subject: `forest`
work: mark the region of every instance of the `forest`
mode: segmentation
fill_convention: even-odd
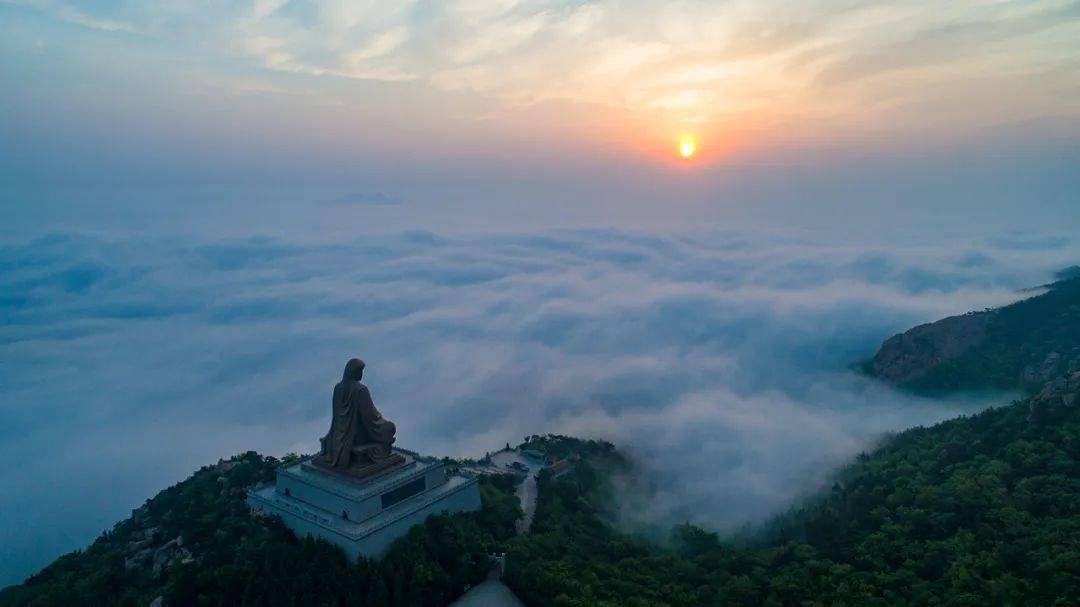
[[[753,538],[733,542],[690,524],[673,528],[667,541],[656,542],[622,530],[615,524],[618,502],[612,475],[632,472],[632,464],[608,443],[555,436],[532,436],[527,446],[578,459],[572,471],[556,479],[546,472],[540,475],[537,513],[530,533],[515,536],[513,522],[521,513],[510,476],[486,476],[482,483],[483,510],[473,514],[433,517],[397,542],[386,559],[349,565],[341,552],[326,543],[297,539],[276,520],[251,517],[243,500],[245,488],[270,478],[280,461],[249,452],[202,470],[154,498],[85,550],[64,556],[25,583],[0,592],[0,605],[146,605],[160,595],[166,605],[445,605],[486,576],[491,552],[508,552],[505,582],[530,606],[831,605],[1076,605],[1080,588],[1080,409],[1057,409],[1053,415],[1029,422],[1027,401],[901,433],[839,472],[830,490],[781,515]],[[159,568],[125,567],[125,558],[149,529],[159,538],[183,537],[183,544],[196,558]]]
[[[1029,423],[1026,401],[900,434],[839,472],[830,490],[775,520],[752,542],[729,543],[713,533],[688,525],[675,527],[667,544],[658,544],[620,532],[613,524],[613,488],[603,469],[618,469],[618,460],[578,466],[574,473],[558,480],[542,475],[540,501],[531,534],[511,539],[507,583],[531,606],[777,605],[1076,605],[1080,592],[1080,412],[1076,407],[1059,411],[1051,418]]]

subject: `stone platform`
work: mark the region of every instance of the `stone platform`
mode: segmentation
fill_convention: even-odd
[[[405,463],[366,479],[358,480],[312,464],[310,458],[278,470],[276,484],[254,488],[248,495],[248,504],[254,509],[267,514],[280,516],[283,522],[299,536],[318,537],[338,546],[354,561],[360,557],[377,558],[384,554],[392,542],[432,514],[475,511],[481,508],[479,488],[475,479],[459,475],[448,475],[441,461],[421,462],[407,456]]]

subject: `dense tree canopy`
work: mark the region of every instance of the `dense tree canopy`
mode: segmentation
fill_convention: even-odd
[[[899,434],[873,453],[862,456],[839,475],[831,491],[773,522],[762,541],[750,546],[725,544],[714,534],[686,525],[675,529],[669,546],[657,546],[622,533],[610,524],[611,493],[605,475],[587,463],[562,479],[541,476],[539,505],[531,534],[511,541],[508,582],[528,604],[540,606],[781,605],[1076,605],[1080,598],[1080,409],[1071,408],[1038,423],[1028,422],[1026,402]]]

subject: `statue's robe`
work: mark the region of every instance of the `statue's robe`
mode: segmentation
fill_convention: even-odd
[[[395,440],[396,428],[393,422],[385,419],[377,409],[367,387],[358,381],[349,379],[344,379],[334,387],[333,400],[333,416],[330,430],[324,441],[324,454],[325,462],[334,468],[345,468],[353,464],[353,446],[365,445],[364,455],[371,463],[378,463],[392,455],[391,446]]]

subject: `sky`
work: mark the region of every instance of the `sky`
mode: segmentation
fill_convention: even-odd
[[[542,431],[611,439],[641,462],[644,484],[625,496],[628,524],[691,521],[722,532],[762,521],[819,488],[835,468],[893,431],[1008,402],[1010,394],[968,394],[932,401],[897,392],[850,370],[885,338],[911,325],[1011,301],[1080,257],[1080,3],[1051,1],[887,2],[318,2],[81,2],[0,0],[0,459],[0,585],[17,582],[64,552],[82,547],[153,494],[217,459],[253,448],[272,455],[313,450],[326,425],[330,390],[347,358],[362,356],[379,409],[398,424],[402,446],[437,455],[477,455]],[[690,159],[677,152],[687,136],[697,145]]]
[[[0,3],[1,181],[6,204],[27,204],[27,197],[68,196],[70,188],[141,189],[143,196],[159,196],[164,188],[334,190],[333,196],[380,193],[426,207],[422,215],[485,214],[518,228],[546,225],[674,222],[729,221],[734,215],[769,221],[796,211],[805,219],[879,217],[902,204],[913,213],[932,218],[944,208],[1008,226],[1015,215],[1040,222],[1068,211],[1075,218],[1080,118],[1080,4],[1057,0],[926,2],[775,1],[679,2],[533,2],[494,0],[391,2],[314,1],[168,2],[5,0]],[[676,153],[683,134],[696,138],[698,153],[688,162]],[[512,197],[529,217],[518,221]]]

